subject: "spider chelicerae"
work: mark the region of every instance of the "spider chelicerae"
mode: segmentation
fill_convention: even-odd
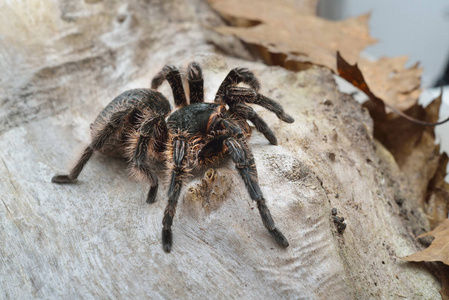
[[[257,172],[253,156],[247,144],[251,131],[247,119],[262,133],[271,144],[276,145],[277,139],[264,120],[246,103],[257,104],[275,113],[280,120],[289,123],[294,122],[293,118],[286,114],[281,105],[269,98],[258,93],[260,85],[254,74],[246,68],[235,68],[230,71],[218,89],[213,103],[204,103],[204,97],[202,68],[193,61],[187,68],[187,79],[189,90],[189,102],[183,86],[183,76],[175,66],[165,66],[154,78],[150,89],[135,89],[126,91],[118,96],[103,109],[91,126],[91,143],[84,151],[78,162],[68,175],[57,175],[52,178],[52,182],[62,184],[75,182],[83,168],[95,151],[110,155],[123,157],[128,160],[133,174],[143,177],[151,184],[146,201],[151,204],[155,201],[158,188],[158,178],[152,167],[156,162],[163,162],[170,173],[170,180],[168,192],[168,203],[164,211],[162,235],[163,250],[170,253],[172,246],[172,224],[183,181],[193,172],[218,163],[230,157],[241,176],[252,200],[256,201],[264,225],[279,245],[289,247],[287,239],[276,227],[258,183]],[[172,90],[176,110],[172,112],[169,102],[157,89],[166,79]]]

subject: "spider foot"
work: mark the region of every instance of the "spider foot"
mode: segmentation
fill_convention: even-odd
[[[294,121],[294,119],[290,116],[287,114],[283,112],[278,114],[277,113],[277,117],[283,121],[287,123],[293,123]]]
[[[233,75],[238,78],[240,82],[241,81],[247,84],[251,87],[257,92],[260,88],[260,84],[258,80],[253,73],[253,72],[246,68],[236,68],[231,71],[232,72],[233,71],[237,74]],[[236,81],[237,81],[236,78],[232,78]]]
[[[171,229],[163,229],[162,232],[162,242],[164,251],[168,253],[171,251],[172,245],[173,240],[172,233]]]
[[[70,178],[70,175],[55,175],[51,180],[52,183],[65,184],[72,183],[76,182],[76,179],[74,179]]]
[[[289,243],[285,236],[276,228],[273,228],[275,229],[269,231],[272,236],[276,241],[279,245],[285,248],[289,246]]]
[[[188,76],[189,80],[202,80],[203,75],[202,74],[202,70],[199,64],[195,62],[193,62],[189,64],[188,71]]]
[[[273,145],[277,145],[278,144],[277,139],[273,132],[267,127],[265,131],[262,132],[266,139]]]
[[[147,198],[146,203],[151,204],[155,202],[156,201],[156,197],[158,188],[157,184],[156,186],[150,188]]]

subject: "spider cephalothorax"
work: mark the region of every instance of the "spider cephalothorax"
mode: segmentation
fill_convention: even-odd
[[[154,203],[158,187],[158,178],[151,166],[158,161],[164,161],[170,174],[170,183],[168,193],[168,204],[164,212],[162,235],[163,248],[167,253],[172,249],[172,224],[183,181],[193,170],[219,163],[223,158],[231,157],[245,184],[252,200],[256,201],[263,223],[278,244],[284,247],[289,245],[283,234],[276,228],[258,183],[256,167],[251,151],[246,142],[250,136],[251,128],[248,124],[247,119],[264,135],[271,144],[277,144],[276,137],[267,125],[247,103],[257,104],[275,113],[279,119],[291,123],[295,120],[286,114],[278,103],[258,93],[260,84],[252,72],[244,68],[236,68],[230,71],[218,90],[213,103],[204,103],[203,82],[202,70],[197,63],[191,63],[188,68],[187,77],[189,88],[189,104],[183,87],[181,74],[176,67],[167,66],[153,78],[151,89],[136,89],[127,91],[118,96],[101,112],[92,125],[92,142],[84,151],[81,157],[69,175],[57,175],[52,178],[53,183],[70,183],[76,180],[84,166],[95,151],[110,155],[125,157],[130,163],[133,173],[142,176],[150,182],[150,188],[147,198],[147,203]],[[165,80],[169,82],[173,93],[175,105],[178,109],[171,113],[170,103],[157,89]]]

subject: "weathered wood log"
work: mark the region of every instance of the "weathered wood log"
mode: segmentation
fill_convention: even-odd
[[[50,23],[63,26],[43,31],[47,36],[32,36],[32,32],[25,32],[32,39],[27,49],[24,41],[11,42],[11,31],[2,41],[1,64],[15,62],[2,79],[0,133],[0,199],[0,297],[8,299],[46,298],[220,298],[275,299],[281,298],[342,299],[437,299],[440,283],[429,271],[419,265],[403,262],[398,258],[416,251],[414,236],[403,222],[404,214],[394,199],[403,196],[402,186],[396,180],[400,173],[389,153],[373,140],[371,118],[351,96],[340,93],[329,71],[318,67],[298,73],[228,56],[222,52],[250,56],[239,42],[229,37],[220,37],[203,26],[221,22],[202,1],[172,1],[156,3],[133,1],[126,5],[101,1],[62,1],[54,11],[46,12]],[[275,221],[291,242],[288,249],[278,247],[264,227],[258,212],[237,172],[230,163],[198,175],[184,187],[174,223],[174,247],[170,254],[164,253],[161,244],[162,213],[166,203],[167,184],[161,184],[156,203],[149,205],[144,202],[149,185],[128,179],[126,161],[95,154],[81,174],[78,184],[62,186],[49,182],[54,173],[67,171],[90,140],[89,126],[101,109],[118,94],[126,89],[149,86],[151,78],[166,64],[184,65],[193,60],[199,62],[204,70],[207,100],[212,101],[214,93],[229,70],[235,67],[247,67],[254,71],[262,83],[262,93],[279,101],[296,122],[286,125],[268,111],[254,107],[278,136],[279,146],[271,145],[256,131],[250,142],[258,169],[260,184]],[[345,217],[346,230],[341,226],[331,213],[334,207],[338,217]],[[170,98],[171,92],[166,84],[161,91]]]

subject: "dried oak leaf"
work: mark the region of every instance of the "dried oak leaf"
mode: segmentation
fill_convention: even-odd
[[[442,288],[440,291],[441,297],[442,295],[442,300],[449,300],[449,267],[446,266],[442,268],[440,276],[441,280]]]
[[[415,199],[414,207],[423,207],[426,202],[426,211],[431,213],[436,222],[441,219],[440,215],[447,214],[447,208],[449,201],[449,195],[448,185],[444,185],[445,168],[448,161],[444,159],[445,155],[439,155],[439,146],[435,144],[435,137],[434,128],[421,125],[435,123],[438,119],[441,102],[441,95],[425,108],[415,103],[415,104],[403,112],[399,111],[386,104],[396,112],[386,114],[385,102],[373,93],[357,65],[351,65],[343,59],[341,55],[337,52],[337,66],[339,75],[364,92],[370,99],[363,104],[369,110],[374,122],[374,137],[386,147],[392,154],[401,170],[406,177]],[[415,121],[410,121],[412,117]]]
[[[372,90],[376,95],[387,103],[401,110],[405,110],[416,103],[420,94],[420,78],[423,70],[416,65],[405,69],[406,57],[382,58],[374,62],[364,59],[359,59],[359,52],[369,45],[377,42],[369,34],[368,24],[369,14],[340,21],[330,21],[315,16],[316,0],[283,0],[274,2],[269,0],[208,0],[214,9],[220,13],[232,26],[228,26],[216,28],[219,33],[234,35],[251,45],[257,50],[269,65],[280,65],[288,69],[298,71],[308,68],[312,64],[327,67],[334,71],[338,71],[334,58],[337,51],[341,52],[348,61],[353,62],[359,61],[359,66]]]
[[[377,96],[390,105],[402,111],[416,104],[421,92],[421,79],[422,69],[416,64],[408,69],[404,66],[409,58],[405,56],[391,58],[383,57],[375,61],[370,61],[366,59],[360,59],[358,65],[365,77],[368,85],[374,90]]]
[[[419,262],[426,261],[440,261],[449,266],[449,219],[446,219],[438,226],[433,230],[427,233],[420,235],[419,238],[430,235],[435,237],[434,241],[431,244],[428,248],[405,257],[403,259],[407,261]]]
[[[424,207],[425,202],[432,193],[429,192],[430,185],[429,184],[436,175],[439,167],[446,168],[444,161],[440,159],[440,146],[435,144],[435,136],[434,127],[424,126],[411,122],[393,113],[389,113],[384,120],[380,120],[374,119],[374,136],[380,142],[392,153],[399,167],[409,183],[408,185],[413,196],[408,200],[412,203],[414,207]],[[417,104],[403,112],[413,118],[431,123],[437,122],[441,103],[441,95],[435,99],[425,108]]]
[[[324,66],[336,71],[335,54],[339,50],[351,61],[357,61],[360,51],[376,41],[369,34],[368,24],[369,14],[340,21],[332,21],[323,19],[311,14],[311,10],[306,8],[303,13],[297,6],[298,1],[284,0],[274,2],[270,0],[208,0],[212,7],[231,23],[242,26],[238,27],[227,26],[215,28],[219,33],[235,35],[247,43],[258,47],[267,63],[281,65],[288,69],[299,70],[306,68],[312,64]],[[316,5],[316,1],[310,2]]]
[[[441,280],[442,286],[440,293],[443,300],[449,300],[449,273],[448,275],[449,267],[449,219],[445,219],[435,229],[427,233],[422,234],[417,238],[421,238],[427,236],[434,236],[435,238],[429,247],[423,250],[402,258],[404,260],[412,262],[442,262],[447,266],[441,265],[436,265],[436,274],[438,274]]]
[[[434,176],[430,181],[428,185],[424,208],[426,213],[429,217],[430,224],[431,228],[434,228],[444,220],[447,218],[449,210],[449,184],[445,181],[446,171],[446,167],[448,163],[449,159],[448,155],[444,152],[440,157],[437,165],[437,169]]]
[[[363,104],[369,111],[373,119],[383,121],[386,117],[385,105],[383,100],[378,97],[372,92],[368,86],[364,77],[357,64],[351,65],[342,57],[339,51],[337,51],[337,71],[340,76],[365,93],[370,99]]]

